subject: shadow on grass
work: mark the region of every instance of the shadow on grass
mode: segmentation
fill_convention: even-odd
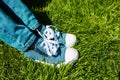
[[[120,71],[118,74],[118,80],[120,80]]]
[[[37,8],[42,8],[47,6],[51,1],[52,0],[22,0],[23,2],[23,4],[24,2],[26,6],[30,9],[32,9],[32,7]],[[40,12],[37,12],[33,11],[33,13],[41,24],[48,25],[48,24],[51,25],[52,23],[52,22],[49,18],[46,13],[50,13],[46,11],[42,12],[44,11]]]

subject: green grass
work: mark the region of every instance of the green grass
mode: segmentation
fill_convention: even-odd
[[[120,25],[120,0],[48,0],[50,1],[36,0],[34,1],[24,0],[25,4],[29,7],[41,23],[48,24],[52,24],[56,25],[58,29],[64,32],[76,34],[78,41],[76,45],[73,47],[76,48],[79,52],[79,60],[73,66],[69,65],[68,66],[64,66],[58,69],[50,66],[39,64],[41,63],[36,63],[32,61],[28,61],[24,58],[22,54],[15,49],[10,47],[1,41],[0,44],[0,80],[119,80],[120,78]],[[39,4],[42,3],[42,5]]]

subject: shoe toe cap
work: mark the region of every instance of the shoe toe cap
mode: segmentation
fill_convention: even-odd
[[[78,60],[78,55],[79,57],[78,52],[76,49],[72,48],[67,48],[65,54],[65,64],[67,64],[71,62],[73,63],[77,61],[75,60]]]
[[[71,34],[66,34],[66,47],[71,47],[75,44],[77,40],[75,35]]]

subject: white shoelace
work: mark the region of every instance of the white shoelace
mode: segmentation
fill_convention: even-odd
[[[50,26],[46,26],[46,28],[44,32],[43,31],[43,35],[39,30],[37,30],[38,34],[45,40],[39,45],[42,46],[44,45],[45,50],[46,48],[47,53],[49,56],[56,55],[57,50],[59,47],[59,43],[56,36],[59,36],[59,32],[56,32],[56,33],[52,30]]]

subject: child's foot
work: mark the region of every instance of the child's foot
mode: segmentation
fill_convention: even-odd
[[[64,46],[59,46],[59,44],[56,44],[58,43],[51,40],[49,41],[48,39],[48,41],[41,38],[40,38],[35,45],[35,48],[32,50],[28,50],[28,51],[24,53],[24,57],[25,56],[34,60],[38,62],[50,64],[54,65],[55,63],[58,67],[60,64],[61,63],[62,63],[66,65],[66,64],[73,63],[78,59],[78,51],[76,49],[72,48],[67,48]]]
[[[66,43],[66,46],[71,46],[71,44],[73,44],[75,42],[76,38],[74,35],[61,33],[54,30],[49,26],[45,26],[47,27],[43,30],[42,29],[40,33],[38,30],[39,35],[41,36],[35,45],[35,48],[32,50],[28,50],[28,51],[24,53],[24,56],[34,59],[35,61],[39,61],[42,62],[42,61],[49,64],[60,64],[62,62],[65,64],[67,64],[71,62],[75,62],[78,58],[78,51],[76,49],[72,48],[66,48],[66,47],[59,44],[63,44]],[[73,37],[75,39],[71,40],[69,40]]]

